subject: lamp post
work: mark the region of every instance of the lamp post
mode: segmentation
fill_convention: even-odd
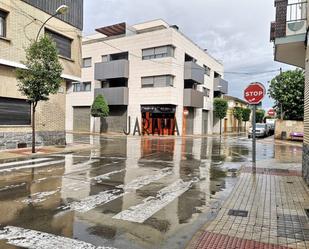
[[[35,42],[37,43],[38,41],[39,36],[41,31],[47,22],[54,17],[60,14],[64,14],[67,12],[68,8],[68,6],[66,5],[60,5],[56,10],[55,14],[51,15],[42,25],[39,30],[37,34]],[[35,153],[35,111],[36,105],[35,107],[34,102],[32,102],[32,153]]]
[[[36,42],[37,42],[41,31],[47,22],[54,17],[60,14],[65,14],[68,10],[69,7],[66,5],[62,5],[60,6],[56,9],[56,10],[55,14],[54,14],[47,19],[42,25],[39,30],[36,37]]]

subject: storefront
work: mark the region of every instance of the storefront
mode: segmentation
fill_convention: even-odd
[[[174,135],[174,133],[176,125],[176,120],[175,116],[176,110],[176,106],[172,105],[153,105],[149,106],[143,105],[141,106],[142,120],[142,127],[143,127],[142,131],[143,135]]]

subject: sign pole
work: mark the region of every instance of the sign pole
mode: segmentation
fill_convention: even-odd
[[[257,105],[254,104],[253,106],[252,121],[252,167],[254,173],[256,170],[256,113]]]
[[[253,173],[256,173],[256,115],[257,105],[260,104],[265,95],[266,91],[264,85],[258,82],[253,82],[246,87],[244,91],[244,97],[247,102],[252,105],[252,169]]]

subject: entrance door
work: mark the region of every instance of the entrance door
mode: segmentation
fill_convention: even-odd
[[[186,120],[186,134],[189,135],[193,135],[194,129],[194,108],[187,108],[188,112],[189,110]]]
[[[208,111],[204,110],[203,109],[202,118],[202,134],[204,135],[208,134]]]
[[[90,132],[90,107],[88,106],[82,107],[73,107],[73,130],[79,132]]]

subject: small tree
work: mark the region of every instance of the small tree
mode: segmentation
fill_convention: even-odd
[[[228,108],[228,103],[225,99],[219,98],[215,98],[214,101],[214,113],[215,117],[219,118],[220,120],[220,136],[222,133],[222,119],[226,117],[227,112]]]
[[[260,109],[256,111],[256,123],[262,123],[264,119],[265,113],[265,111],[261,109]]]
[[[239,107],[235,106],[237,107],[234,107],[233,114],[236,119],[237,119],[238,123],[238,133],[240,129],[240,124],[242,120],[243,116],[242,118],[243,110],[242,112],[243,108]]]
[[[33,42],[26,50],[26,61],[23,62],[27,69],[16,69],[16,75],[18,82],[18,89],[28,99],[32,106],[32,153],[35,153],[35,115],[37,104],[41,101],[47,101],[50,94],[56,94],[60,87],[62,79],[61,78],[61,74],[63,70],[62,66],[59,61],[57,49],[55,44],[49,36],[42,36],[38,42]]]
[[[99,117],[100,119],[108,116],[109,114],[109,107],[103,95],[99,94],[100,95],[97,95],[91,107],[91,115],[94,117]]]
[[[269,88],[268,93],[271,98],[275,100],[275,104],[274,108],[276,109],[276,113],[284,119],[297,120],[303,120],[304,116],[304,90],[305,80],[304,71],[300,69],[291,70],[281,73],[271,80]]]
[[[246,129],[246,124],[250,119],[251,113],[251,109],[249,108],[243,108],[242,111],[242,119],[245,123],[245,127]]]

